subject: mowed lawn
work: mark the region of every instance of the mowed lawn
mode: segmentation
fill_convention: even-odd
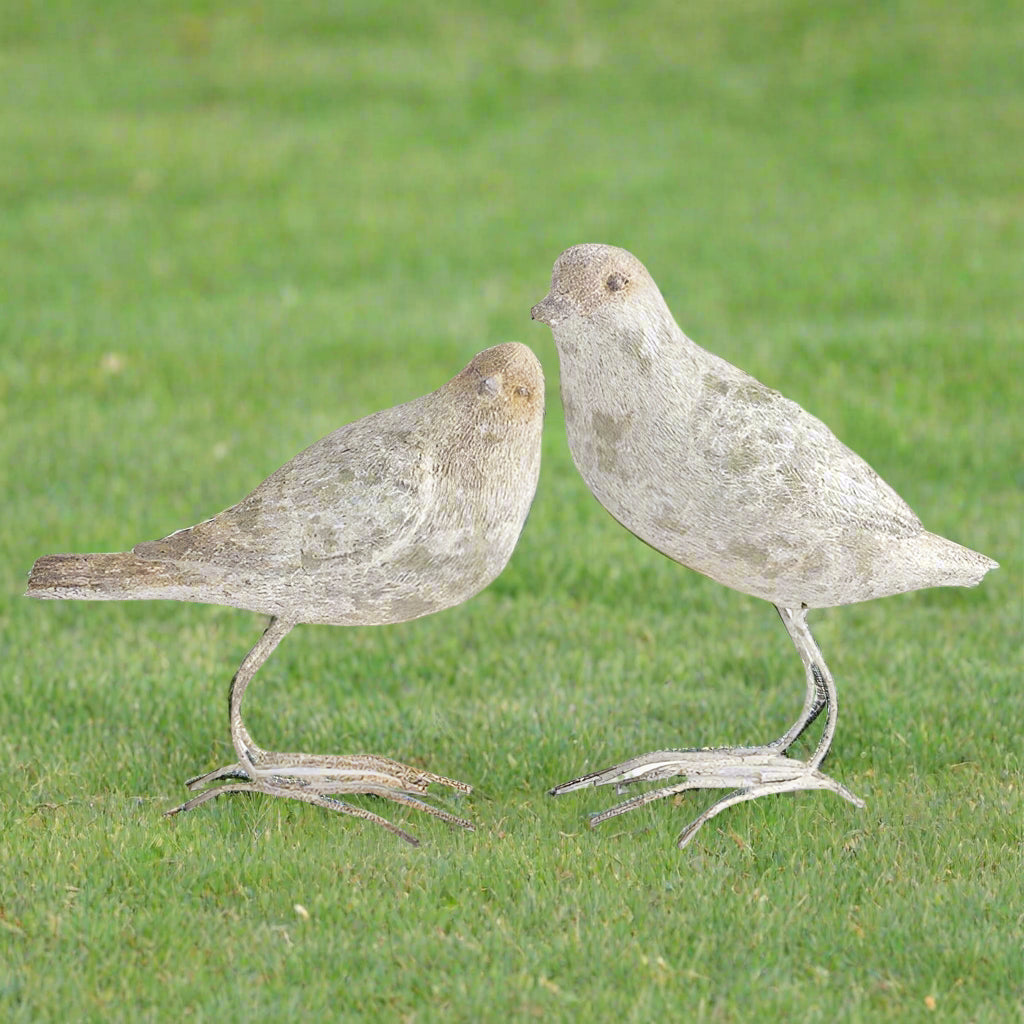
[[[1024,536],[1024,61],[1024,15],[1005,4],[728,2],[541,5],[78,2],[4,4],[0,19],[0,1011],[3,1021],[919,1021],[1007,1022],[1024,1016]],[[590,830],[586,816],[616,801],[608,789],[548,798],[548,786],[651,748],[773,740],[796,716],[804,693],[801,665],[772,608],[673,564],[623,531],[589,494],[567,454],[551,332],[528,319],[560,250],[581,240],[622,244],[645,261],[689,336],[802,403],[875,466],[932,528],[1000,560],[978,590],[933,590],[812,614],[811,624],[836,677],[842,707],[827,770],[868,801],[862,812],[826,792],[767,798],[726,811],[680,853],[675,835],[713,796],[659,802]],[[402,626],[356,629],[303,626],[290,635],[248,690],[247,724],[268,749],[389,755],[476,784],[471,797],[437,801],[478,823],[472,834],[374,798],[353,798],[423,839],[417,849],[370,825],[290,801],[240,794],[168,821],[187,777],[233,760],[224,701],[231,674],[266,622],[245,611],[171,603],[40,603],[21,597],[31,562],[45,552],[121,550],[200,520],[235,502],[297,451],[343,423],[439,387],[483,347],[511,339],[533,346],[549,382],[543,469],[534,508],[510,566],[489,589],[462,607]]]

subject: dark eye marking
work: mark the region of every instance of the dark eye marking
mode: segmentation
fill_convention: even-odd
[[[608,290],[614,292],[621,290],[628,284],[628,278],[618,272],[613,272],[607,278],[605,284]]]

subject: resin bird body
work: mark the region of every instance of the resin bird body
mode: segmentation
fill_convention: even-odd
[[[405,621],[462,603],[495,579],[511,556],[532,500],[539,471],[543,395],[537,395],[539,364],[526,346],[506,345],[482,354],[446,387],[413,401],[371,415],[340,428],[295,456],[239,503],[208,520],[122,553],[49,556],[38,561],[29,582],[29,595],[44,598],[125,599],[169,599],[227,605],[310,623],[373,625]],[[502,374],[518,381],[517,372],[524,382],[504,384]]]
[[[839,441],[824,423],[773,389],[693,343],[672,321],[652,330],[622,328],[614,337],[632,364],[627,381],[601,364],[600,372],[568,352],[561,359],[562,391],[570,449],[576,466],[598,500],[625,527],[666,556],[735,589],[787,607],[824,607],[872,599],[922,587],[977,584],[992,561],[924,529],[916,514],[864,460]],[[653,350],[660,354],[656,368],[642,357]]]

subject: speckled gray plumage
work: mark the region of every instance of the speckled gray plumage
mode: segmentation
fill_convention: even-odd
[[[48,599],[168,599],[223,604],[272,615],[267,631],[246,657],[231,683],[230,726],[238,762],[188,781],[190,789],[227,779],[242,780],[207,790],[169,813],[190,809],[222,793],[245,790],[301,800],[376,822],[412,843],[413,837],[379,816],[335,799],[342,793],[373,793],[428,812],[452,824],[471,828],[470,823],[417,799],[432,781],[469,792],[469,785],[374,755],[281,754],[258,748],[242,722],[241,704],[248,683],[290,629],[300,622],[363,625],[401,622],[458,605],[488,585],[504,569],[518,540],[534,495],[539,474],[544,398],[543,373],[535,356],[524,344],[508,343],[482,351],[452,380],[432,393],[344,426],[297,455],[236,505],[209,520],[122,553],[50,555],[39,559],[30,573],[27,596]]]
[[[689,781],[657,792],[658,797],[696,787],[739,785],[737,778],[753,779],[751,763],[764,767],[764,782],[749,781],[733,796],[723,798],[679,837],[684,846],[702,822],[737,801],[802,788],[828,788],[859,804],[858,798],[817,770],[831,743],[837,710],[834,682],[806,625],[806,609],[856,602],[930,586],[974,586],[997,562],[924,529],[916,514],[866,462],[839,441],[824,424],[795,403],[690,340],[677,325],[649,272],[630,252],[608,245],[584,244],[565,250],[555,263],[549,294],[532,309],[532,317],[551,326],[560,361],[562,397],[570,449],[576,466],[598,500],[627,529],[669,557],[724,584],[776,604],[805,666],[808,691],[802,716],[779,740],[761,747],[678,751],[654,752],[554,788],[556,794],[592,785],[684,775]],[[806,763],[785,756],[785,751],[823,709],[828,714],[818,749]],[[648,801],[639,797],[598,816],[599,820]]]

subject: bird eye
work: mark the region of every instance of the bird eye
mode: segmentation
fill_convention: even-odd
[[[515,388],[515,394],[520,397],[530,397],[531,391],[528,387],[520,385]]]
[[[614,292],[621,290],[628,284],[628,278],[618,272],[614,272],[607,277],[605,284],[608,290]]]

